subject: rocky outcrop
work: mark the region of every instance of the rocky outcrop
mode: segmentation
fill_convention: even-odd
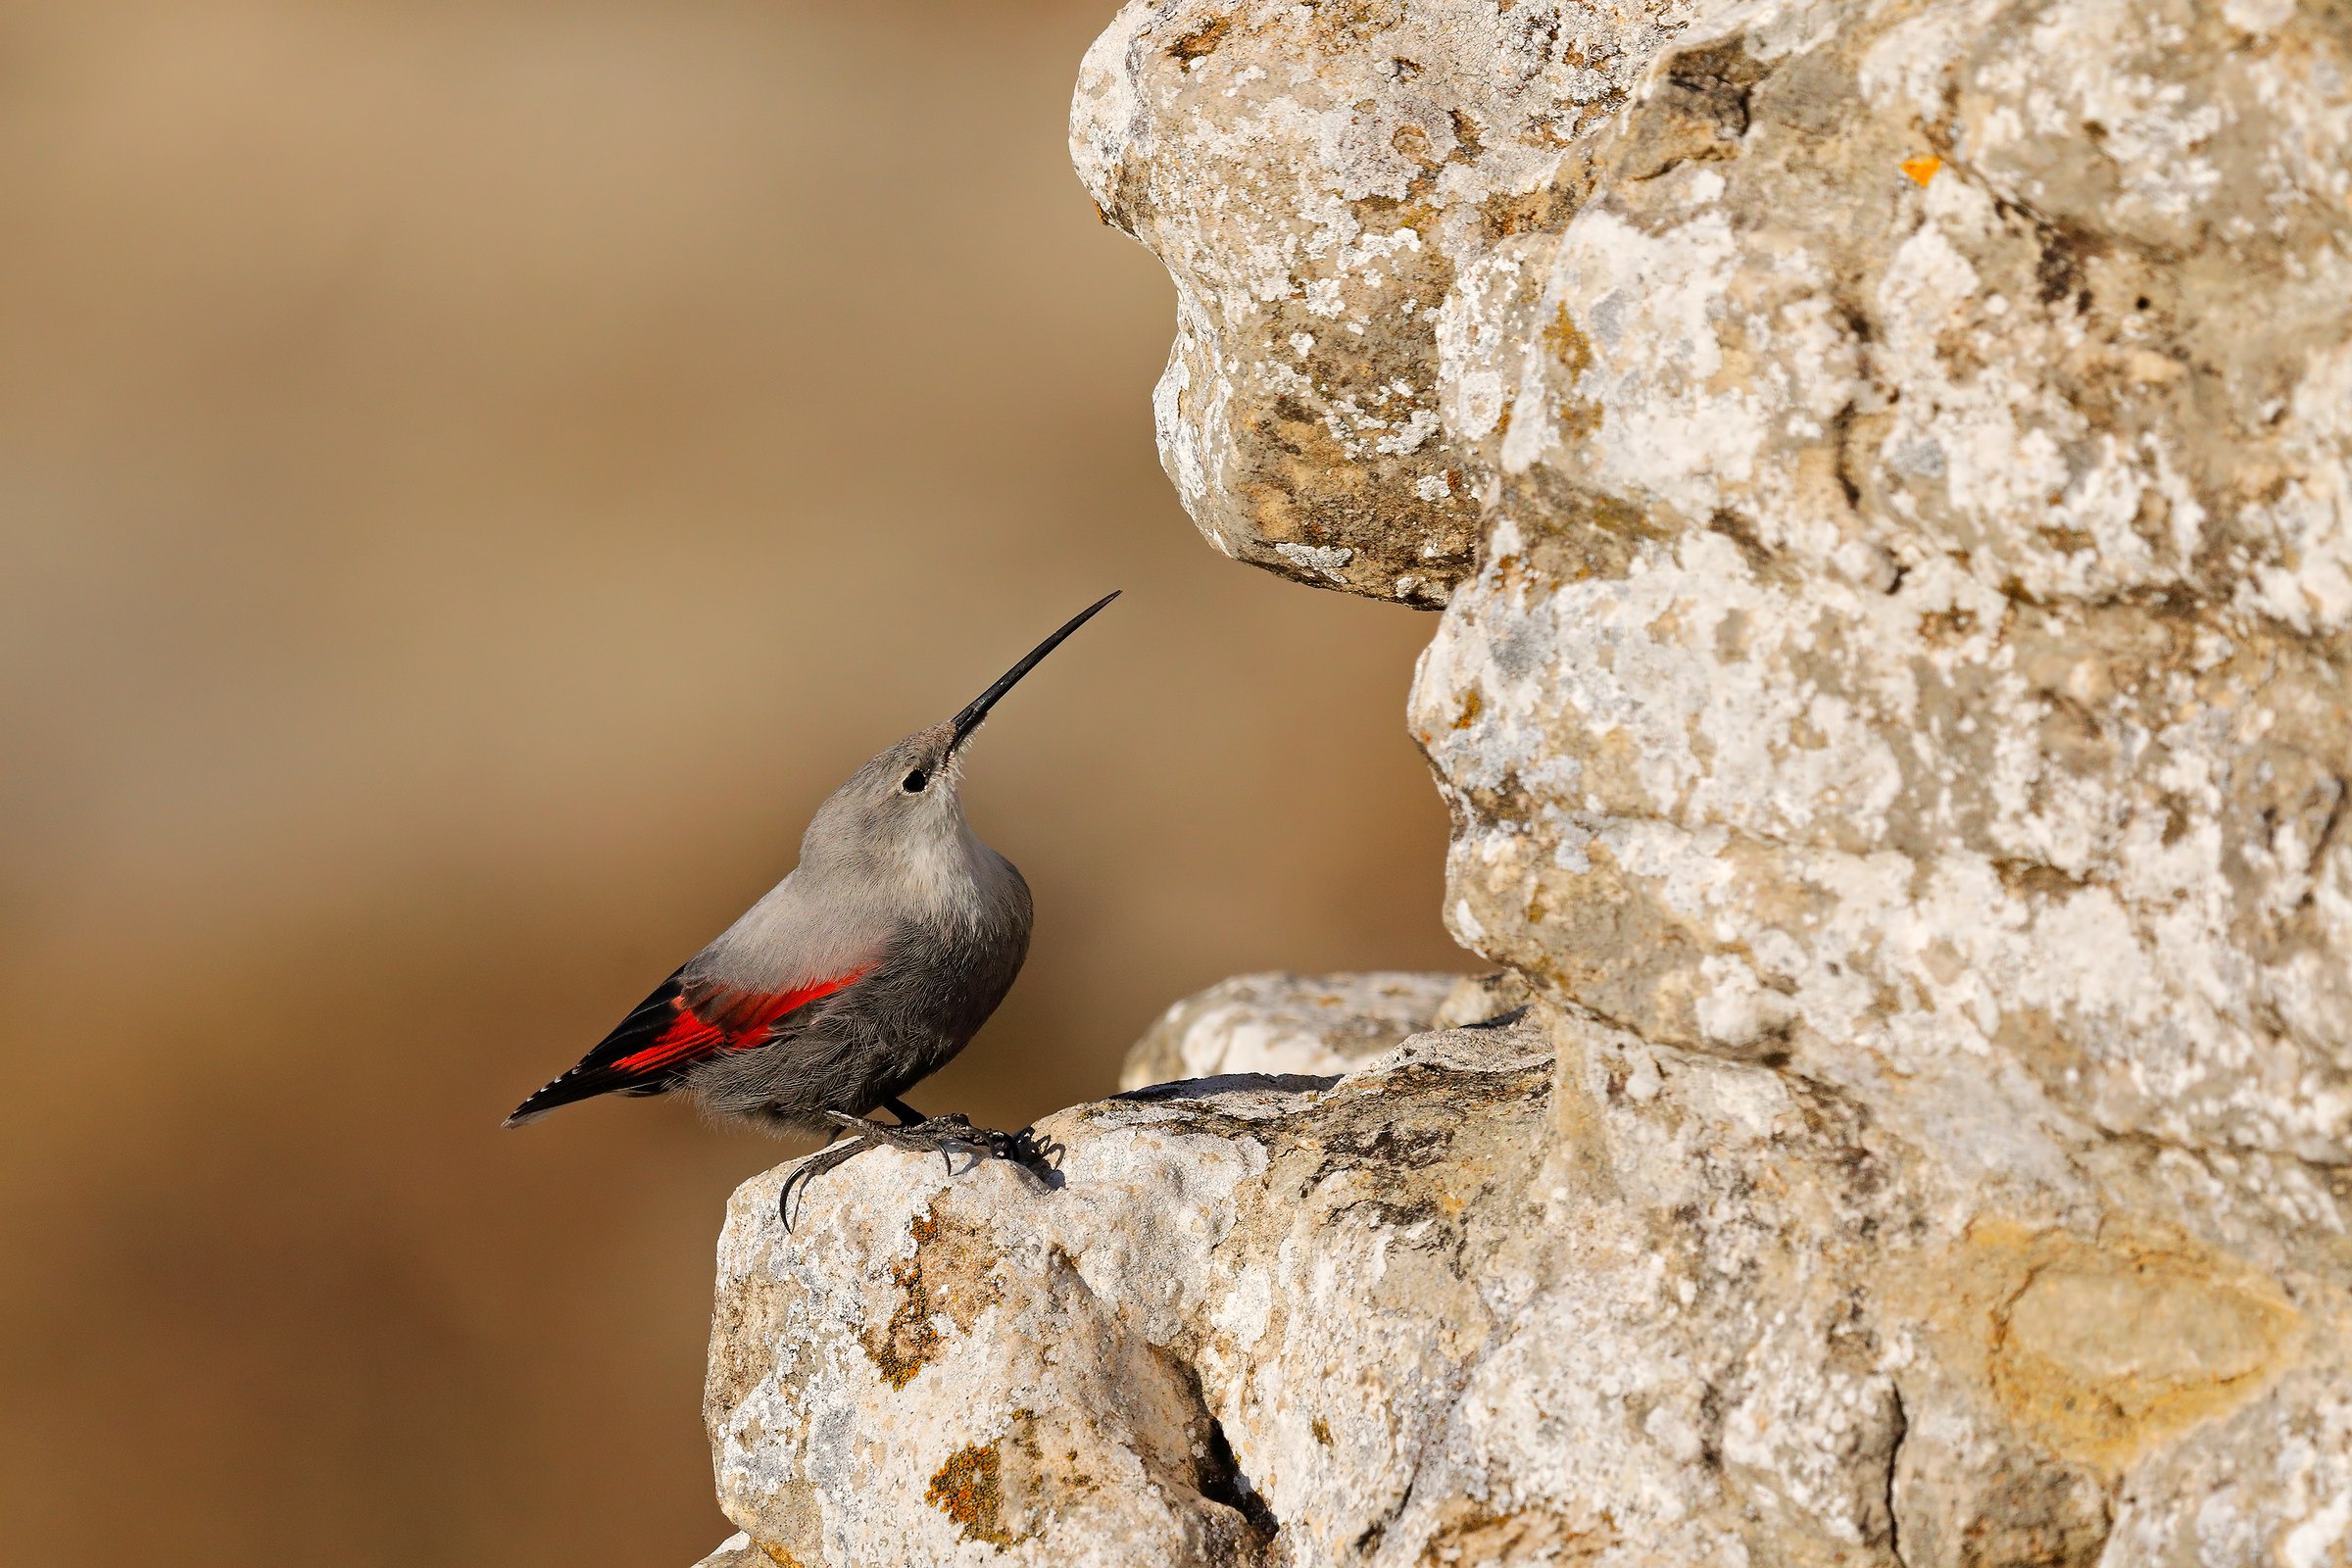
[[[1189,1077],[1049,1120],[1065,1152],[1054,1184],[869,1155],[814,1201],[805,1237],[774,1227],[772,1175],[740,1194],[725,1240],[710,1413],[729,1511],[777,1561],[1454,1563],[2321,1564],[2352,1560],[2352,12],[2320,1],[1573,4],[1411,0],[1343,6],[1168,0],[1122,10],[1083,66],[1072,143],[1096,202],[1166,262],[1179,289],[1178,341],[1155,401],[1164,462],[1196,521],[1224,551],[1304,581],[1443,610],[1409,712],[1454,816],[1446,917],[1507,978],[1456,994],[1413,976],[1237,981],[1175,1008],[1139,1049],[1128,1081]]]
[[[708,1411],[726,1509],[776,1562],[1114,1564],[1613,1562],[2037,1563],[2329,1561],[2351,1536],[2352,1394],[2342,1366],[2338,1234],[2297,1243],[2266,1181],[2187,1180],[2177,1152],[2128,1142],[2081,1152],[2072,1220],[1955,1212],[1948,1170],[1849,1099],[1788,1071],[1651,1044],[1569,1011],[1414,1037],[1338,1076],[1240,1074],[1144,1089],[1042,1123],[1061,1152],[1051,1186],[1001,1163],[951,1173],[932,1161],[881,1152],[818,1186],[791,1235],[775,1219],[776,1171],[738,1193],[723,1241]],[[1281,995],[1261,1017],[1227,994],[1217,1009],[1244,1040],[1286,1028],[1293,1053],[1332,1050],[1299,1034]],[[2305,1219],[2332,1213],[2333,1196],[2304,1185]],[[1335,1040],[1375,1021],[1334,1012]]]
[[[1073,137],[1100,203],[1168,261],[1185,303],[1159,408],[1163,455],[1204,529],[1305,579],[1396,593],[1369,562],[1460,556],[1449,514],[1407,516],[1423,488],[1479,499],[1485,540],[1476,564],[1416,579],[1457,586],[1416,685],[1411,718],[1458,810],[1448,912],[1462,941],[1659,1042],[1793,1059],[1808,1073],[1983,1086],[1982,1052],[2107,1130],[2337,1162],[2352,1156],[2352,898],[2339,823],[2352,743],[2340,679],[2352,590],[2352,25],[2339,8],[2247,5],[1654,6],[1626,14],[1435,1],[1408,6],[1130,5],[1087,58]],[[1408,389],[1427,442],[1388,466],[1358,461],[1340,433],[1367,384]],[[1312,410],[1332,449],[1270,498],[1263,476],[1297,446],[1255,412],[1264,402]],[[1319,525],[1333,485],[1383,491],[1389,554],[1362,552],[1340,519]]]
[[[1424,1261],[1394,1250],[1393,1223],[1443,1201],[1427,1179],[1397,1183],[1396,1140],[1420,1151],[1419,1170],[1471,1160],[1487,1179],[1518,1184],[1541,1157],[1546,1067],[1535,1038],[1491,1051],[1457,1061],[1438,1035],[1339,1079],[1233,1077],[1127,1097],[1052,1117],[1039,1130],[1063,1146],[1053,1187],[1002,1162],[952,1175],[939,1161],[892,1156],[830,1188],[820,1182],[790,1239],[775,1218],[776,1179],[748,1184],[729,1210],[708,1401],[723,1502],[754,1539],[799,1561],[923,1565],[950,1560],[973,1542],[1038,1564],[1260,1562],[1288,1503],[1359,1494],[1327,1528],[1359,1534],[1393,1511],[1444,1406],[1427,1377],[1461,1358],[1475,1287],[1431,1231]],[[1376,1254],[1387,1258],[1386,1308],[1356,1298]],[[1429,1430],[1375,1435],[1365,1418],[1387,1408]],[[1294,1463],[1278,1472],[1264,1444],[1278,1438]],[[1461,1111],[1490,1102],[1496,1115],[1471,1128]],[[1287,1343],[1296,1364],[1270,1360]]]

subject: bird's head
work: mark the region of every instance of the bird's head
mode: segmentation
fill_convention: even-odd
[[[1119,595],[1114,591],[1071,618],[950,719],[913,733],[872,758],[820,807],[803,842],[803,864],[839,867],[868,876],[893,867],[921,873],[960,847],[968,832],[958,795],[963,748],[999,700],[1067,637]]]

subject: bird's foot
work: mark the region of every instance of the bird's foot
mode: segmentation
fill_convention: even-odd
[[[832,1120],[862,1135],[910,1152],[940,1152],[951,1163],[955,1152],[971,1152],[1013,1162],[1035,1172],[1048,1165],[1049,1147],[1038,1140],[1032,1127],[1009,1133],[975,1127],[962,1113],[951,1113],[901,1126],[884,1126],[839,1113],[828,1113]]]
[[[826,1111],[827,1118],[855,1136],[808,1156],[788,1175],[779,1194],[779,1215],[789,1232],[792,1226],[791,1198],[796,1188],[804,1192],[809,1183],[867,1149],[884,1145],[910,1152],[939,1153],[951,1171],[956,1152],[1008,1160],[1042,1182],[1052,1174],[1051,1156],[1059,1150],[1039,1140],[1029,1127],[1010,1133],[975,1127],[963,1113],[950,1113],[900,1126],[889,1126],[846,1113]]]

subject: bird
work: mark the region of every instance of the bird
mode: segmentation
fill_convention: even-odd
[[[1011,1134],[976,1127],[961,1113],[925,1118],[903,1096],[956,1055],[1000,1005],[1024,963],[1033,925],[1033,896],[1016,866],[973,833],[958,794],[966,745],[1006,692],[1119,594],[1114,590],[1064,623],[951,718],[918,730],[876,754],[819,806],[803,836],[798,863],[746,912],[662,983],[577,1063],[523,1100],[503,1125],[516,1127],[592,1097],[684,1094],[708,1113],[778,1135],[819,1132],[851,1140],[804,1159],[779,1192],[778,1211],[789,1230],[793,1190],[869,1148],[884,1145],[952,1157],[958,1152],[1009,1159],[1041,1175],[1046,1152],[1027,1129]],[[897,1126],[869,1119],[874,1110],[889,1111]]]

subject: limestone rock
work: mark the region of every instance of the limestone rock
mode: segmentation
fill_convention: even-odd
[[[1846,1096],[1788,1072],[1646,1043],[1580,1013],[1423,1036],[1309,1089],[1241,1075],[1149,1089],[1047,1120],[1063,1155],[1051,1188],[998,1162],[951,1175],[938,1161],[875,1152],[820,1181],[792,1235],[775,1219],[776,1172],[738,1193],[723,1241],[708,1411],[726,1511],[779,1561],[880,1567],[963,1559],[1050,1564],[1866,1563],[2322,1562],[2351,1539],[2352,1401],[2345,1398],[2342,1200],[2287,1161],[2248,1160],[2230,1175],[2154,1146],[2115,1143],[2076,1153],[2043,1209],[1977,1204],[1974,1175],[1898,1137]],[[2199,1557],[2213,1539],[2243,1544],[2241,1556]]]
[[[1726,149],[1642,176],[1664,89],[1640,97],[1594,157],[1593,193],[1555,237],[1463,261],[1448,405],[1474,425],[1472,387],[1506,385],[1512,421],[1488,428],[1498,470],[1481,573],[1457,594],[1415,687],[1412,721],[1462,812],[1449,869],[1452,922],[1470,944],[1656,1040],[1789,1060],[1821,1080],[1940,1102],[1952,1118],[2032,1116],[2059,1104],[2116,1132],[2341,1163],[2352,1154],[2352,842],[2339,828],[2352,741],[2343,678],[2352,549],[2352,32],[2319,7],[2255,38],[2219,9],[2071,4],[1746,13],[1685,34],[1656,83],[1699,49],[1742,78],[1747,129]]]
[[[2352,595],[2352,33],[2340,6],[2114,3],[1488,5],[1430,0],[1344,9],[1192,0],[1127,6],[1087,58],[1072,141],[1096,199],[1165,260],[1180,289],[1179,341],[1158,402],[1163,450],[1197,520],[1250,560],[1274,551],[1301,579],[1394,594],[1411,556],[1465,563],[1452,508],[1474,495],[1484,541],[1418,676],[1411,715],[1458,812],[1447,909],[1464,943],[1657,1041],[1791,1060],[1832,1082],[1883,1079],[2007,1117],[2056,1100],[2116,1131],[2339,1162],[2352,1155],[2352,843],[2341,827],[2352,742],[2342,679]],[[1428,432],[1408,454],[1382,451],[1366,413]],[[2006,1068],[1997,1108],[1981,1092],[1986,1052]]]
[[[1492,462],[1469,436],[1446,430],[1437,346],[1461,249],[1546,220],[1560,147],[1624,102],[1642,63],[1665,40],[1667,5],[1648,3],[1587,15],[1573,59],[1553,9],[1471,0],[1334,6],[1138,2],[1127,6],[1084,59],[1071,131],[1076,165],[1107,220],[1140,237],[1167,265],[1178,290],[1177,339],[1154,399],[1162,461],[1193,519],[1220,551],[1303,581],[1435,609],[1472,566]]]
[[[1432,1027],[1441,1030],[1467,1027],[1494,1026],[1515,1022],[1527,1012],[1536,993],[1523,976],[1508,969],[1490,973],[1458,977],[1432,1018]]]
[[[1286,395],[1341,441],[1370,380],[1436,410],[1425,449],[1477,494],[1479,546],[1417,674],[1410,716],[1455,816],[1446,914],[1465,945],[1647,1044],[1766,1066],[1845,1104],[1908,1152],[1904,1181],[1952,1237],[1912,1303],[1870,1288],[1888,1324],[1990,1314],[2001,1351],[1938,1364],[2010,1413],[2018,1460],[1923,1414],[1894,1490],[1923,1499],[1910,1560],[2321,1560],[2347,1548],[2339,1328],[2280,1339],[2279,1395],[2224,1417],[2157,1393],[2209,1363],[2198,1325],[2262,1342],[2292,1252],[2306,1324],[2340,1324],[2351,1275],[2335,1243],[2352,1149],[2352,18],[2339,5],[2090,0],[1458,6],[1431,0],[1340,9],[1197,1],[1124,8],[1081,73],[1072,146],[1098,200],[1168,264],[1181,297],[1177,347],[1157,405],[1164,457],[1201,525],[1268,547],[1339,492],[1392,530],[1386,563],[1452,537],[1413,507],[1429,474],[1349,449],[1346,475],[1285,460],[1320,448],[1259,411]],[[1966,1452],[1997,1472],[1955,1536],[1932,1504]],[[2005,1305],[1959,1290],[1982,1248],[2023,1248]],[[2089,1225],[2107,1251],[2082,1277],[2048,1249]],[[2130,1351],[2098,1348],[2117,1320],[2138,1326]]]
[[[1462,978],[1453,975],[1381,972],[1308,977],[1272,973],[1235,977],[1173,1005],[1129,1052],[1120,1076],[1120,1089],[1131,1090],[1172,1081],[1241,1073],[1268,1075],[1335,1075],[1433,1025]]]

